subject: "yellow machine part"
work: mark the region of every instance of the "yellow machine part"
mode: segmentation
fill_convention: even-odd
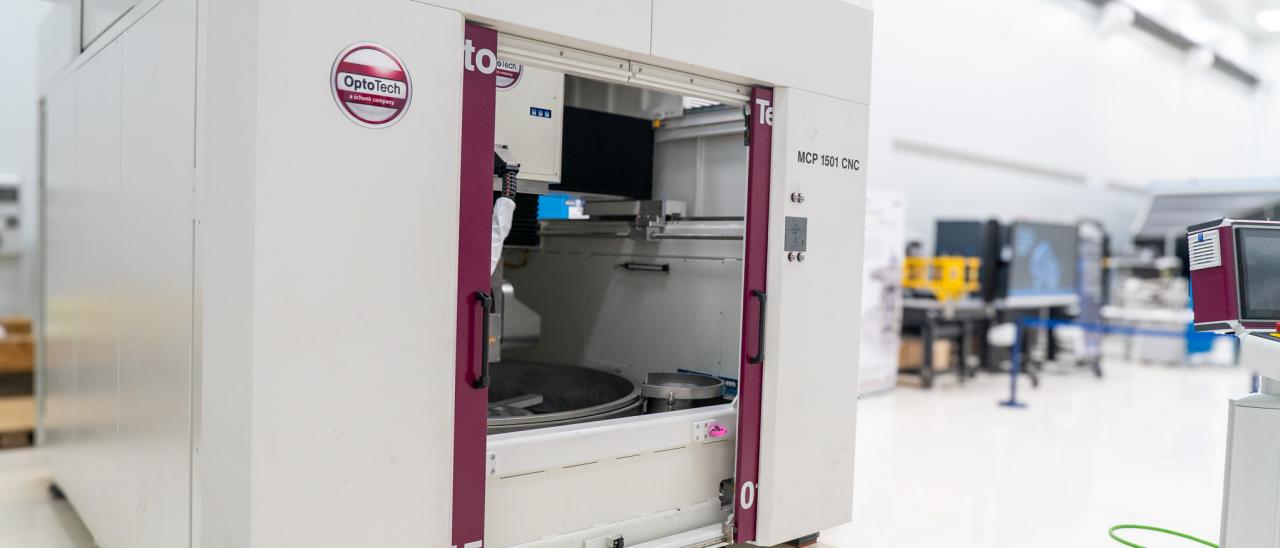
[[[938,301],[949,301],[963,297],[980,289],[978,278],[981,260],[975,257],[949,256],[940,257],[906,257],[903,267],[903,288],[930,291]]]

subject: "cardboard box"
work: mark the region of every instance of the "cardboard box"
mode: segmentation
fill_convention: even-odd
[[[31,318],[23,316],[6,316],[0,318],[0,327],[4,328],[6,334],[11,335],[32,335],[32,322]]]
[[[0,398],[0,448],[21,447],[30,445],[36,424],[36,408],[34,398],[29,396],[23,397],[10,397]]]
[[[899,369],[905,369],[920,368],[924,360],[924,346],[921,337],[903,336],[899,353]],[[946,371],[950,366],[954,349],[952,340],[942,339],[936,339],[933,343],[932,367],[936,371]]]
[[[0,374],[23,373],[29,373],[34,370],[35,354],[35,344],[34,337],[29,334],[8,335],[0,340]]]

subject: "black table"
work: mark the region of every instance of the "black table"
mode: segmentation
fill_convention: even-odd
[[[926,298],[904,298],[903,333],[920,334],[923,347],[923,362],[920,367],[900,368],[899,373],[920,375],[924,389],[931,388],[936,375],[954,372],[962,384],[976,374],[977,368],[968,367],[970,349],[977,341],[979,368],[986,360],[985,341],[988,324],[994,311],[984,302],[976,299],[966,299],[944,302]],[[933,344],[939,338],[958,340],[958,344],[948,368],[942,371],[935,371],[933,367]]]

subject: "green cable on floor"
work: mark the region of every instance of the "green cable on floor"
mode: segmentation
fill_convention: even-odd
[[[1144,548],[1143,546],[1121,538],[1115,532],[1125,530],[1140,530],[1151,531],[1175,536],[1192,541],[1214,548],[1220,548],[1217,544],[1183,533],[1162,528],[1150,526],[1129,524],[1113,526],[1109,531],[1110,537],[1120,543],[1133,548]]]

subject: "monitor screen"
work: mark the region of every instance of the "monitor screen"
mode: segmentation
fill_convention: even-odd
[[[1280,320],[1280,230],[1276,229],[1240,227],[1236,232],[1240,265],[1242,313],[1242,320]]]
[[[957,256],[985,258],[986,252],[986,223],[979,221],[940,221],[935,222],[935,256]]]
[[[1078,228],[1073,225],[1065,225],[1019,222],[1012,227],[1010,243],[1012,254],[1009,269],[1008,297],[1020,297],[1074,297],[1077,293]]]

